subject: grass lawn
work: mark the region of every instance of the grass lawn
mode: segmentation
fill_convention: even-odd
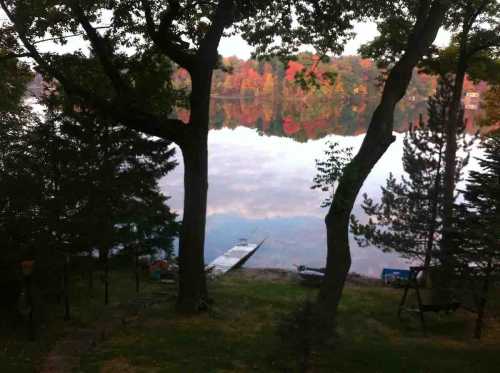
[[[286,278],[262,278],[245,271],[228,275],[212,283],[210,290],[215,302],[210,312],[197,317],[181,318],[174,313],[174,303],[165,302],[144,310],[135,322],[116,330],[111,337],[82,358],[80,372],[124,373],[155,372],[289,372],[296,370],[295,358],[283,345],[276,332],[278,321],[306,298],[314,299],[316,290],[305,288]],[[402,291],[385,287],[348,284],[342,301],[339,319],[339,337],[334,346],[316,349],[313,354],[311,372],[324,372],[500,372],[500,320],[489,320],[482,341],[472,339],[473,315],[460,311],[452,315],[428,316],[429,337],[422,336],[419,323],[411,317],[402,324],[395,315]]]
[[[90,326],[110,308],[103,305],[103,288],[96,273],[94,291],[89,291],[87,281],[77,276],[73,276],[70,294],[71,306],[71,321],[63,321],[64,310],[62,304],[55,303],[47,305],[43,312],[45,322],[37,328],[37,339],[33,342],[28,341],[27,324],[20,319],[16,324],[0,315],[0,373],[25,373],[37,372],[40,367],[42,361],[55,342],[74,330]],[[132,271],[112,271],[110,275],[110,306],[125,302],[135,296],[135,282]],[[145,293],[152,290],[155,285],[146,281],[143,285]]]

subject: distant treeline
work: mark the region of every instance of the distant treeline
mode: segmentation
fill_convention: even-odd
[[[356,56],[348,56],[331,59],[328,63],[320,62],[317,57],[309,53],[305,53],[298,56],[296,61],[289,61],[287,67],[278,58],[267,61],[241,60],[235,57],[223,58],[223,64],[228,72],[220,70],[214,72],[212,91],[211,124],[212,128],[228,127],[233,128],[240,125],[259,129],[263,134],[292,137],[300,141],[322,137],[331,133],[342,135],[355,135],[364,133],[374,110],[379,101],[381,89],[378,80],[382,73],[373,61]],[[427,113],[427,98],[434,93],[436,86],[436,77],[429,75],[415,72],[412,82],[405,97],[399,104],[395,113],[395,130],[405,131],[409,122],[418,122],[419,115]],[[318,87],[303,89],[298,78],[302,71],[313,71],[317,77]],[[174,85],[178,87],[189,87],[189,75],[184,69],[178,69],[173,76]],[[484,83],[476,84],[466,79],[464,92],[479,92],[478,102],[488,86]],[[466,110],[467,126],[472,131],[480,108],[477,104],[475,110]],[[187,122],[189,118],[189,110],[178,109],[177,114],[179,118]],[[333,73],[334,79],[329,78]]]

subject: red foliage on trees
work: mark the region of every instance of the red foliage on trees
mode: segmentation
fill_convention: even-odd
[[[291,116],[288,116],[283,119],[283,132],[287,135],[292,135],[297,132],[300,131],[301,127],[297,122],[295,122]]]
[[[285,76],[288,81],[294,81],[295,79],[296,74],[304,69],[304,65],[294,61],[289,61]]]

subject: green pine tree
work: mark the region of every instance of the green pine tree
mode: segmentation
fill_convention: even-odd
[[[472,292],[474,302],[478,312],[478,316],[476,321],[475,336],[479,338],[482,332],[484,315],[487,301],[493,283],[493,279],[500,274],[500,134],[497,133],[486,138],[482,141],[483,156],[478,159],[480,170],[474,170],[470,172],[464,194],[464,201],[459,205],[457,217],[458,221],[456,225],[459,229],[454,230],[454,247],[456,247],[456,258],[464,267],[471,268],[467,278],[469,287],[467,291]]]
[[[108,286],[109,258],[134,244],[140,247],[139,254],[152,254],[161,252],[171,256],[173,249],[173,240],[178,233],[178,226],[175,215],[166,204],[167,197],[162,194],[158,184],[159,180],[175,167],[176,162],[172,161],[174,150],[167,141],[147,137],[127,128],[119,126],[84,109],[59,111],[54,108],[48,114],[48,122],[59,129],[53,142],[64,142],[67,146],[59,148],[53,159],[65,159],[66,172],[61,173],[67,177],[67,184],[59,193],[60,200],[54,199],[50,205],[69,203],[68,208],[64,209],[66,225],[59,227],[65,231],[67,246],[61,251],[81,254],[98,252],[105,275],[105,302],[108,303]],[[48,127],[40,127],[40,131],[47,131]]]
[[[376,203],[365,194],[362,208],[369,218],[367,223],[362,223],[355,217],[351,216],[351,228],[358,243],[362,246],[372,245],[388,252],[395,252],[406,258],[421,261],[426,267],[439,258],[439,247],[441,232],[443,193],[443,179],[446,123],[450,114],[449,109],[452,96],[452,88],[448,79],[441,77],[435,96],[429,97],[427,122],[421,119],[415,129],[411,126],[404,139],[403,167],[406,174],[398,181],[391,173],[382,190],[381,202]],[[467,163],[471,143],[466,140],[463,112],[459,114],[462,122],[457,138],[462,156],[456,164],[458,178],[460,171]]]

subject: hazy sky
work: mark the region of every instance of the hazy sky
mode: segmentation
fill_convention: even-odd
[[[354,30],[356,37],[347,43],[344,50],[344,55],[352,55],[357,53],[359,46],[373,39],[378,34],[375,23],[355,23]],[[236,35],[222,39],[218,49],[220,54],[225,57],[236,56],[242,59],[249,59],[252,49],[241,37]],[[68,39],[68,44],[64,46],[56,45],[53,43],[48,42],[37,45],[42,52],[53,51],[70,52],[81,48],[86,49],[86,43],[79,37]],[[448,32],[440,30],[435,42],[439,46],[444,46],[448,44],[450,36]],[[0,10],[0,21],[6,21],[6,15]],[[304,46],[303,50],[311,50],[311,48]]]
[[[356,33],[356,37],[347,43],[344,50],[344,55],[353,55],[357,53],[359,46],[371,40],[378,35],[375,23],[356,23],[354,27],[354,32]],[[221,42],[219,48],[219,52],[221,55],[226,57],[231,56],[236,56],[242,59],[249,59],[251,52],[251,47],[239,36],[233,36],[228,38],[224,38]],[[448,44],[450,37],[449,33],[443,30],[440,30],[434,43],[440,46],[445,46]],[[304,50],[308,50],[308,48],[304,46]]]
[[[240,36],[232,36],[234,37],[224,38],[221,42],[219,48],[219,52],[221,55],[226,57],[231,56],[236,56],[242,59],[246,59],[250,58],[251,48]],[[378,33],[376,29],[376,25],[373,23],[357,23],[354,28],[357,35],[354,39],[347,43],[343,54],[350,55],[357,54],[357,50],[360,45],[374,38]],[[310,48],[304,47],[304,51]]]

